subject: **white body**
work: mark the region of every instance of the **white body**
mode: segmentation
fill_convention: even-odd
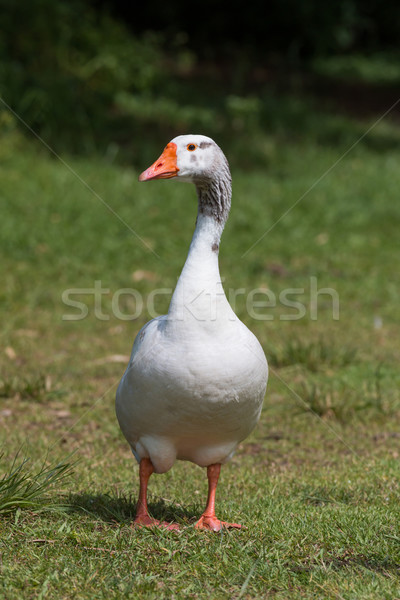
[[[230,459],[239,443],[253,430],[259,418],[266,389],[268,370],[264,353],[257,339],[234,314],[222,289],[218,265],[218,252],[212,249],[218,226],[212,217],[199,214],[195,232],[187,259],[170,304],[168,314],[152,320],[143,327],[135,339],[130,361],[117,391],[116,410],[120,426],[138,461],[145,457],[149,457],[157,473],[162,473],[170,469],[176,459],[191,461],[203,467],[217,463],[223,463]]]

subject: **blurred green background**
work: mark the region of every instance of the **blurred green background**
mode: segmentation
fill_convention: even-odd
[[[2,98],[57,152],[96,153],[108,160],[131,163],[144,162],[153,150],[152,141],[195,130],[203,131],[229,145],[230,158],[246,167],[265,163],[271,151],[271,138],[289,142],[295,138],[313,135],[317,141],[329,143],[351,139],[352,132],[337,118],[322,125],[317,115],[323,111],[362,118],[386,109],[400,88],[400,68],[398,38],[400,23],[400,6],[394,2],[343,0],[321,4],[318,0],[250,3],[244,7],[242,2],[218,3],[207,0],[191,12],[185,2],[132,3],[80,0],[63,1],[39,0],[20,3],[0,0],[0,90]],[[10,126],[10,116],[7,112],[2,119],[2,127]],[[242,143],[247,143],[247,153],[241,152]]]

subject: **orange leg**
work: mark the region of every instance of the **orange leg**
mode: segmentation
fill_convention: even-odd
[[[208,491],[208,496],[206,509],[195,526],[198,529],[205,529],[215,531],[219,531],[224,527],[241,528],[241,525],[234,523],[229,523],[221,521],[216,517],[215,510],[215,498],[217,485],[221,468],[221,464],[215,464],[208,466],[207,470],[208,484],[209,484]]]
[[[139,526],[160,526],[172,530],[180,529],[178,524],[170,524],[166,522],[162,522],[149,516],[147,502],[147,493],[148,481],[152,473],[154,472],[154,468],[149,458],[144,458],[140,460],[139,472],[140,482],[139,497],[136,510],[136,515],[134,521],[134,525]]]

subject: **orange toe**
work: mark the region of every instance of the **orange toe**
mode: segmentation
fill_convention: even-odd
[[[215,516],[210,516],[202,515],[199,520],[195,525],[195,529],[200,529],[218,532],[225,528],[233,528],[240,529],[243,527],[239,524],[225,522],[220,520]]]

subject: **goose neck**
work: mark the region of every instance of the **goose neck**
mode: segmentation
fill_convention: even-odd
[[[199,202],[196,224],[188,255],[176,288],[171,301],[169,312],[169,321],[176,322],[196,321],[204,326],[204,322],[211,322],[210,307],[214,307],[211,312],[221,314],[230,310],[222,287],[218,261],[220,239],[229,213],[230,203],[230,184],[227,188],[204,186],[197,186]],[[222,195],[221,190],[227,189]],[[216,194],[216,190],[220,191]]]

